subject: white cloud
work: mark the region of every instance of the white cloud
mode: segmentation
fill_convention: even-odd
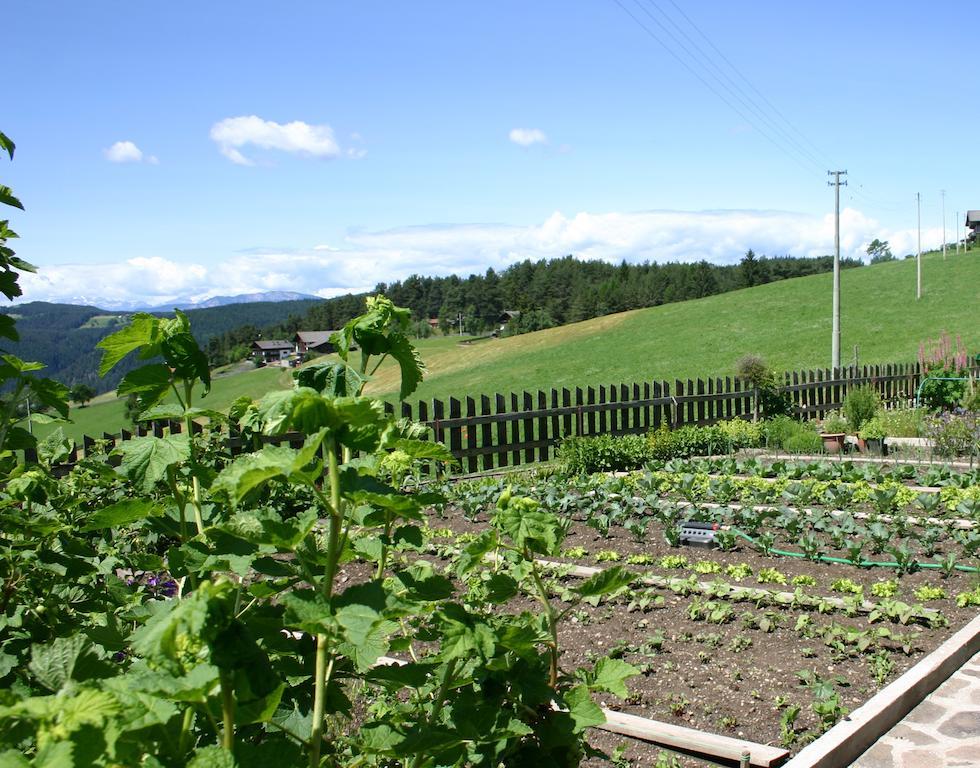
[[[117,141],[110,147],[104,150],[103,153],[107,160],[114,163],[144,163],[156,165],[160,162],[155,156],[149,155],[144,155],[143,151],[134,143],[130,141]]]
[[[509,137],[510,141],[521,146],[526,147],[536,144],[545,144],[548,140],[546,135],[541,129],[514,128],[509,133]]]
[[[483,273],[488,267],[500,270],[520,260],[556,258],[571,254],[582,259],[599,259],[611,262],[669,261],[690,262],[704,259],[717,264],[736,264],[750,247],[759,255],[819,256],[833,252],[833,215],[813,216],[790,212],[729,210],[697,212],[669,211],[578,213],[569,217],[557,211],[540,223],[527,226],[500,224],[460,224],[415,226],[375,232],[353,232],[337,243],[321,243],[298,249],[249,249],[208,265],[179,262],[157,257],[134,258],[120,263],[42,266],[37,274],[23,274],[24,300],[77,301],[81,299],[110,308],[135,301],[143,305],[161,305],[188,296],[197,298],[271,290],[287,290],[326,296],[369,290],[374,284],[402,279],[412,274],[435,275]],[[866,244],[876,237],[888,241],[899,258],[914,249],[915,230],[887,230],[859,211],[848,207],[841,212],[841,255],[864,259]],[[101,285],[99,296],[79,296],[79,286]],[[939,229],[923,231],[924,243],[939,243]]]
[[[242,154],[240,150],[250,145],[255,147],[325,159],[337,157],[341,151],[334,137],[332,128],[328,125],[312,125],[298,120],[282,124],[253,115],[227,118],[213,125],[210,131],[210,137],[218,146],[221,152],[235,164],[252,165],[254,161]]]

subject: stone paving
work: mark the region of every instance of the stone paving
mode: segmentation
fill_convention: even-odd
[[[938,688],[852,764],[856,768],[980,768],[980,654],[977,654],[955,674]]]

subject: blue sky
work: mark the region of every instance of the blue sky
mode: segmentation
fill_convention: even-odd
[[[17,142],[16,159],[2,167],[2,178],[24,202],[28,212],[12,214],[18,254],[40,266],[39,276],[25,280],[26,299],[88,300],[112,307],[212,294],[277,289],[329,295],[407,276],[501,268],[518,259],[575,255],[607,259],[736,261],[751,246],[757,253],[811,255],[831,252],[833,196],[825,170],[847,168],[849,185],[842,193],[843,251],[857,256],[872,237],[888,238],[901,254],[915,248],[915,192],[922,192],[924,245],[936,245],[941,231],[940,189],[944,189],[951,240],[954,211],[980,207],[973,150],[979,105],[969,84],[974,68],[973,4],[860,2],[738,3],[671,0],[601,0],[505,2],[230,3],[24,2],[6,8],[8,75],[4,131]]]

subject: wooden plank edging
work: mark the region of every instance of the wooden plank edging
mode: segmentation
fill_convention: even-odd
[[[788,750],[676,725],[602,708],[607,721],[595,727],[602,730],[638,739],[689,754],[709,756],[714,762],[723,761],[738,765],[743,755],[748,754],[749,765],[770,768],[783,764],[789,754]]]
[[[774,768],[784,762],[789,754],[788,750],[653,720],[600,707],[607,721],[594,727],[688,753],[707,756],[716,762],[723,761],[738,765],[744,754],[749,756],[749,765],[761,768]],[[409,662],[392,657],[382,656],[376,662],[377,666],[403,666]],[[557,705],[552,701],[552,706],[557,709]]]
[[[930,654],[805,748],[786,764],[784,768],[838,768],[852,763],[907,715],[931,693],[949,678],[980,650],[980,614]]]

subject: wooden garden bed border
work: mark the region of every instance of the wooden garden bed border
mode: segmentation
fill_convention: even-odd
[[[980,650],[980,614],[935,650],[800,752],[786,764],[783,768],[835,768],[852,763],[905,717],[931,693],[956,672]]]
[[[788,750],[649,719],[600,707],[607,721],[593,727],[648,742],[673,750],[719,763],[748,767],[773,768],[782,764],[789,755]],[[392,657],[381,656],[376,662],[376,666],[405,665],[406,661]]]

